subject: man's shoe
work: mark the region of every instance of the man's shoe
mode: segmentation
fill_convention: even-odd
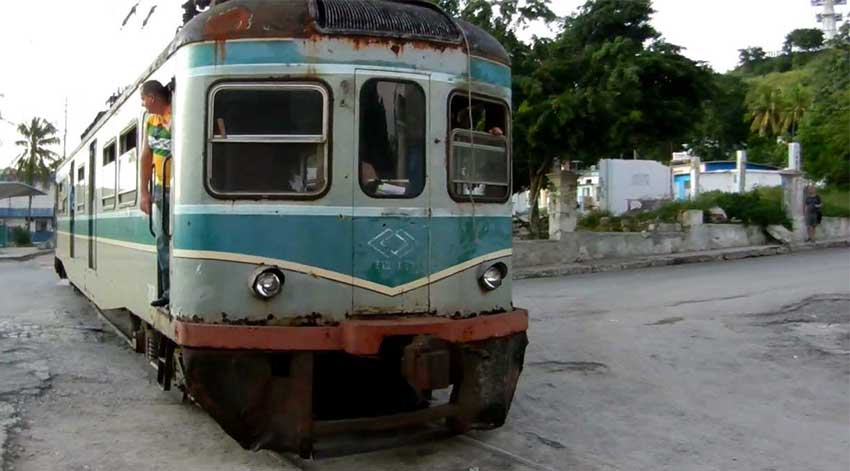
[[[164,297],[156,300],[152,301],[150,305],[153,307],[163,307],[168,306],[170,301],[168,298]]]

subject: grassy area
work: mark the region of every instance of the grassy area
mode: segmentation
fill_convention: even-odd
[[[819,193],[823,203],[822,212],[825,217],[850,217],[850,190],[846,189],[833,188],[824,190]]]

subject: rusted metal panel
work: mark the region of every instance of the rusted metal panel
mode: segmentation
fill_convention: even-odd
[[[448,387],[451,383],[450,372],[451,358],[450,345],[446,342],[431,336],[417,336],[410,344],[405,347],[402,359],[402,372],[410,384],[419,391],[443,389]]]
[[[385,338],[397,336],[430,335],[451,343],[466,343],[507,336],[528,330],[528,316],[526,310],[516,310],[508,313],[485,315],[463,319],[449,319],[435,316],[390,318],[344,321],[337,326],[315,327],[288,327],[206,324],[177,321],[173,323],[174,338],[177,344],[184,347],[276,351],[325,351],[342,350],[355,355],[374,355],[378,353]]]

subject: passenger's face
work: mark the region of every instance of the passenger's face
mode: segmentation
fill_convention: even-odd
[[[155,113],[156,101],[156,96],[152,94],[142,94],[141,97],[142,102],[142,106],[146,109],[147,112],[151,113]]]

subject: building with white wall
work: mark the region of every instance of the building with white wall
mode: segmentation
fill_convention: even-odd
[[[732,193],[738,191],[738,174],[735,161],[713,161],[700,163],[699,192],[719,191]],[[770,187],[783,185],[779,168],[767,165],[751,163],[747,162],[746,166],[745,185],[745,191],[751,191],[759,187]],[[683,200],[689,199],[692,191],[691,184],[692,177],[690,161],[678,161],[674,160],[672,169],[674,193],[676,199]]]
[[[32,218],[29,227],[33,242],[42,242],[51,238],[55,229],[53,225],[55,194],[55,185],[51,183],[47,184],[37,183],[34,187],[43,193],[32,197],[32,204],[30,212],[28,196],[16,196],[0,199],[0,230],[8,231],[15,227],[27,227],[27,219]],[[18,181],[13,184],[23,186]]]
[[[603,159],[598,163],[599,186],[598,205],[600,210],[604,210],[616,215],[622,214],[632,209],[637,209],[642,206],[642,202],[672,199],[671,168],[656,161],[637,160]]]

